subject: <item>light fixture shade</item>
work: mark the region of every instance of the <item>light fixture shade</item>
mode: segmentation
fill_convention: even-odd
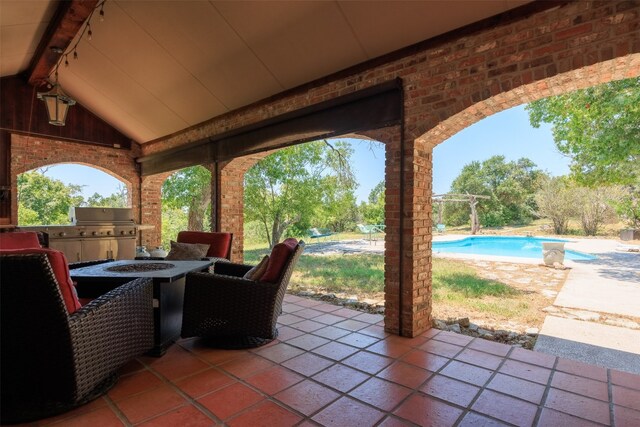
[[[38,92],[37,97],[45,102],[50,124],[58,126],[64,126],[69,107],[75,104],[77,102],[65,94],[60,85],[56,82],[53,87],[49,92]]]

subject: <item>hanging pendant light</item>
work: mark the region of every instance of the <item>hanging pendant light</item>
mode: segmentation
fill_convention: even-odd
[[[57,71],[55,77],[55,82],[51,90],[47,92],[37,92],[37,98],[44,101],[49,119],[49,123],[56,126],[65,126],[65,122],[69,107],[75,105],[76,101],[67,95],[62,89],[58,82]]]

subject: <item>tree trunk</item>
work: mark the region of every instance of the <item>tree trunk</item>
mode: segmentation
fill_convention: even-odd
[[[471,222],[471,234],[474,235],[478,232],[480,227],[478,217],[476,206],[478,202],[473,197],[470,201],[471,212],[470,216]]]
[[[270,246],[271,249],[279,242],[283,232],[286,228],[287,224],[282,222],[279,214],[276,214],[272,227]]]
[[[193,231],[204,231],[204,221],[207,208],[211,201],[211,186],[208,185],[203,188],[199,197],[193,200],[189,208],[188,215],[188,230]]]
[[[555,234],[560,235],[566,234],[568,226],[568,220],[565,219],[553,218],[552,219],[554,231]]]
[[[294,219],[287,221],[282,221],[280,215],[281,214],[275,214],[274,221],[272,227],[272,234],[270,244],[270,248],[278,244],[282,236],[288,227],[292,224],[300,220],[300,215],[297,215]]]

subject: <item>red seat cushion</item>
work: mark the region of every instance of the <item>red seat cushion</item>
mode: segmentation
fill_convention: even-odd
[[[275,245],[272,250],[265,272],[260,279],[260,281],[273,283],[277,282],[280,277],[287,262],[297,246],[298,242],[295,238],[289,238],[282,242]]]
[[[70,277],[67,260],[62,252],[47,248],[27,248],[23,249],[1,250],[0,253],[5,254],[38,254],[42,253],[46,254],[53,271],[56,280],[58,284],[67,309],[70,315],[82,307],[77,297],[73,283]]]
[[[206,255],[208,257],[212,257],[225,258],[229,259],[233,233],[215,232],[183,231],[178,232],[177,242],[182,243],[188,243],[193,244],[197,243],[210,245],[209,249]]]
[[[0,233],[0,249],[4,250],[13,249],[36,248],[41,248],[38,238],[37,232],[8,232],[6,233]]]

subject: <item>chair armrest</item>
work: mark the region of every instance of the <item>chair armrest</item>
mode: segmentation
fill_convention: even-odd
[[[228,262],[223,262],[219,261],[214,264],[214,270],[216,275],[220,275],[231,276],[240,278],[254,266],[244,264],[240,264]]]
[[[70,270],[86,267],[114,261],[114,259],[99,259],[101,260],[80,261],[78,262],[68,263],[68,266]]]
[[[185,302],[188,297],[193,297],[197,295],[197,300],[207,304],[214,304],[228,307],[236,303],[246,307],[251,305],[253,300],[260,301],[259,304],[264,305],[269,305],[270,300],[274,300],[279,288],[279,284],[275,283],[262,282],[236,277],[217,274],[195,272],[187,274],[185,292]]]
[[[71,315],[69,321],[73,349],[75,356],[76,374],[78,378],[89,378],[92,380],[78,384],[84,389],[77,392],[82,395],[130,360],[150,349],[153,344],[153,283],[151,279],[141,278],[124,284],[94,300]]]

